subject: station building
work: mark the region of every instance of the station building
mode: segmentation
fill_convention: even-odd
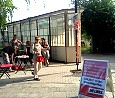
[[[36,16],[27,18],[22,20],[12,22],[7,24],[7,32],[8,40],[10,40],[12,39],[14,34],[15,34],[19,37],[17,38],[23,42],[23,45],[25,45],[27,40],[31,41],[31,43],[33,43],[35,42],[35,38],[33,38],[37,35],[41,37],[41,38],[45,38],[46,40],[49,44],[51,48],[50,53],[50,59],[52,60],[59,61],[67,63],[74,62],[76,61],[76,41],[75,24],[75,20],[74,18],[75,14],[75,10],[73,9],[64,9],[60,10],[48,13],[41,15]],[[80,51],[81,45],[81,29],[80,25],[82,24],[79,24],[79,35],[78,33],[79,39],[79,56],[81,55]],[[77,18],[81,19],[81,16],[82,10],[78,10]]]

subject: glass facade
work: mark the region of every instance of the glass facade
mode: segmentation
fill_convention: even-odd
[[[30,26],[29,21],[25,21],[27,22],[21,23],[21,33],[23,45],[25,45],[27,40],[30,40],[30,31],[29,24]]]
[[[18,24],[14,24],[14,34],[16,34],[17,35],[19,40],[21,40],[21,36],[20,27],[20,23],[16,23]]]
[[[60,14],[56,15],[50,17],[50,22],[51,36],[51,46],[65,46],[65,20],[64,22],[65,18],[64,20],[64,14]]]
[[[68,19],[68,23],[67,21],[68,25],[68,26],[69,30],[68,28],[69,32],[69,46],[75,46],[75,33],[73,19],[74,13],[68,13],[68,17],[67,15]]]
[[[31,36],[31,40],[30,38],[32,44],[33,43],[35,42],[35,38],[34,38],[37,34],[37,25],[36,20],[31,20],[30,22],[30,26],[31,34],[30,32]],[[30,37],[30,36],[29,35],[29,37]]]
[[[45,38],[48,43],[50,43],[49,40],[49,17],[45,18],[42,18],[37,20],[38,31],[38,35],[42,38]]]
[[[66,38],[65,39],[66,32],[67,30],[69,34],[68,37],[68,46],[75,46],[75,36],[74,29],[73,18],[74,14],[73,11],[68,11],[66,15],[67,15],[67,19],[65,19],[64,13],[66,12],[60,13],[59,13],[52,15],[48,16],[50,17],[39,18],[39,15],[37,19],[29,19],[15,23],[12,23],[8,25],[8,28],[9,40],[12,39],[13,35],[16,34],[17,34],[19,39],[22,40],[22,41],[25,46],[26,41],[29,40],[33,43],[35,41],[34,38],[37,34],[38,35],[42,38],[42,37],[46,39],[46,41],[48,41],[49,42],[51,46],[65,46]],[[67,25],[65,24],[66,22],[67,24]]]
[[[63,48],[68,47],[74,47],[76,46],[75,41],[75,33],[73,20],[74,12],[73,10],[61,10],[63,11],[58,11],[47,14],[42,15],[28,18],[17,22],[9,23],[7,27],[8,27],[8,36],[10,41],[12,39],[14,34],[17,34],[19,40],[20,39],[23,43],[23,45],[25,45],[27,40],[31,41],[31,43],[34,43],[35,41],[35,36],[37,35],[41,37],[41,38],[45,38],[46,40],[49,44],[51,48],[54,47],[59,47]],[[53,52],[50,53],[54,54],[52,56],[56,57],[57,53],[56,52],[57,50],[53,48]],[[65,49],[64,50],[65,52]]]
[[[8,25],[8,35],[10,41],[13,37],[13,24],[9,24],[11,25]]]

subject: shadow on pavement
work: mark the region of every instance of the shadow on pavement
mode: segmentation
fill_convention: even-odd
[[[36,81],[32,79],[35,77],[34,76],[28,76],[24,77],[13,78],[7,79],[9,78],[5,79],[0,79],[0,87],[6,86],[8,84],[18,83],[30,81]],[[46,76],[60,74],[65,73],[67,72],[63,72],[62,73],[58,73],[48,74],[44,74],[38,76],[41,77]],[[76,74],[74,74],[63,76],[66,77],[79,77],[80,75],[80,73]]]
[[[67,75],[63,77],[81,77],[81,73],[74,73],[71,75]]]
[[[5,86],[8,84],[18,83],[23,82],[27,82],[27,79],[33,79],[33,76],[29,76],[27,77],[21,77],[8,79],[0,79],[0,87]]]

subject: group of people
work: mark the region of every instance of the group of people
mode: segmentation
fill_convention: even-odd
[[[30,41],[27,41],[26,43],[26,47],[25,45],[24,51],[22,55],[28,55],[29,57],[28,61],[29,61],[31,65],[34,65],[34,73],[33,71],[34,76],[34,80],[38,80],[38,81],[40,80],[38,76],[38,73],[39,71],[42,67],[42,63],[43,61],[38,61],[36,60],[40,57],[44,58],[44,64],[46,66],[50,65],[49,64],[49,60],[48,62],[49,56],[49,52],[50,48],[48,43],[46,42],[45,38],[40,38],[40,36],[35,36],[35,41],[32,46]],[[13,38],[8,44],[8,46],[7,46],[2,49],[2,54],[3,60],[4,62],[2,63],[6,64],[10,63],[11,64],[15,64],[16,66],[17,61],[18,60],[14,58],[19,55],[20,55],[19,52],[19,46],[22,45],[22,42],[18,39],[16,35],[15,34]]]

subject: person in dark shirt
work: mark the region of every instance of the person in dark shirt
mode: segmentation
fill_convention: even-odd
[[[33,56],[33,55],[30,50],[31,46],[31,45],[30,41],[27,41],[26,44],[26,46],[24,50],[24,54],[29,56],[28,62],[29,61],[32,66],[33,64],[33,60],[32,62]],[[25,61],[25,63],[26,63],[26,62]]]
[[[17,46],[19,49],[19,47],[22,43],[17,37],[17,35],[14,35],[12,40],[10,40],[9,44],[13,47]]]
[[[13,61],[14,51],[15,51],[13,47],[11,46],[7,46],[3,48],[2,51],[3,62],[4,64],[13,63]],[[11,56],[11,60],[10,62],[10,58]]]

